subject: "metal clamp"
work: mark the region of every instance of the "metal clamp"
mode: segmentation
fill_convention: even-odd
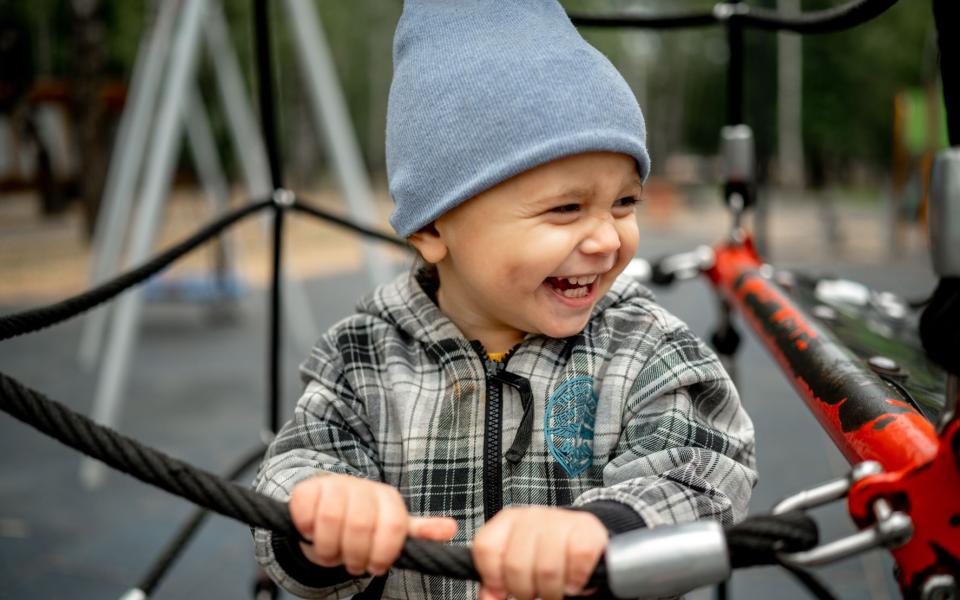
[[[800,567],[812,567],[832,563],[879,547],[894,548],[905,544],[913,534],[913,522],[907,514],[893,510],[887,501],[881,498],[876,500],[872,506],[875,521],[873,525],[856,533],[818,546],[809,550],[796,553],[782,553],[777,556],[783,563]],[[772,510],[773,514],[781,514],[792,511],[814,508],[846,497],[854,483],[868,476],[882,473],[882,468],[879,463],[868,461],[856,465],[848,477],[831,481],[810,490],[805,490],[778,503]]]
[[[724,169],[723,173],[724,183],[739,183],[748,184],[753,183],[755,175],[755,160],[754,139],[752,130],[747,124],[724,126],[721,130],[721,148]]]
[[[715,263],[715,252],[708,246],[699,246],[692,251],[668,256],[652,264],[650,278],[654,283],[663,284],[668,284],[678,280],[692,279],[698,277],[702,272],[712,268]]]
[[[605,558],[609,589],[616,598],[661,597],[683,594],[695,588],[720,582],[728,578],[731,570],[726,538],[720,524],[714,521],[700,521],[691,523],[635,530],[615,536],[609,542]]]
[[[938,152],[932,167],[929,198],[929,219],[930,247],[934,271],[941,277],[960,277],[960,146]]]

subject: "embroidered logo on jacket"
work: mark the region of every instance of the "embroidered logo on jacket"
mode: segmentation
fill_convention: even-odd
[[[586,376],[579,376],[563,383],[548,400],[545,411],[545,437],[548,450],[570,477],[577,477],[592,464],[594,429],[598,398],[594,390],[592,377]]]

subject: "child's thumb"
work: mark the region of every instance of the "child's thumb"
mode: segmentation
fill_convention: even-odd
[[[449,541],[455,535],[457,528],[457,523],[453,518],[447,517],[412,517],[409,526],[409,535],[416,538],[442,542]]]

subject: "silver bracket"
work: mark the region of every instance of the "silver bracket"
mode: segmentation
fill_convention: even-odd
[[[778,554],[780,561],[786,564],[804,568],[824,565],[881,547],[894,548],[905,544],[913,534],[912,520],[907,514],[893,510],[885,499],[877,499],[872,505],[875,521],[871,526],[851,535],[823,544],[803,552]],[[805,490],[778,503],[772,510],[773,514],[781,514],[797,510],[804,510],[827,504],[846,497],[854,483],[868,476],[882,472],[881,464],[871,461],[857,464],[848,477],[831,481],[810,490]]]

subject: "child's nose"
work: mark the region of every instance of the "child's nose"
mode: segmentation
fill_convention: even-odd
[[[587,254],[609,254],[614,252],[620,248],[621,244],[620,237],[612,219],[608,218],[596,218],[592,223],[591,227],[587,235],[581,243],[580,247],[581,251]]]

